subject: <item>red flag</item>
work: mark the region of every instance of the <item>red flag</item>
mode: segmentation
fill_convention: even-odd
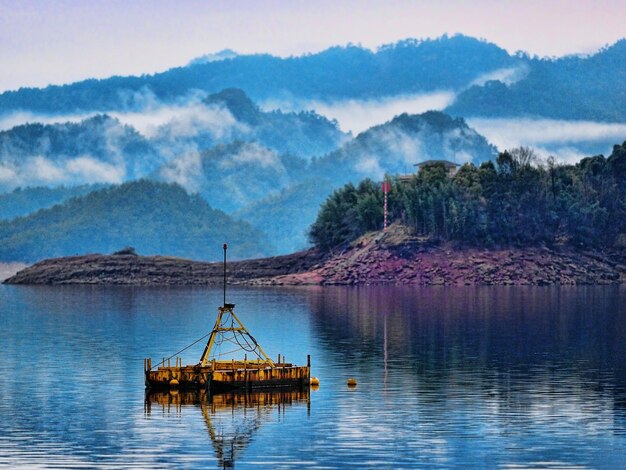
[[[383,193],[388,193],[390,190],[390,183],[387,181],[383,181],[382,185],[382,189]]]

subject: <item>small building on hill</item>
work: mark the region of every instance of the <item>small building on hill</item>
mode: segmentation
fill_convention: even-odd
[[[408,181],[424,168],[430,166],[439,164],[444,166],[447,172],[449,177],[454,176],[460,166],[459,164],[446,160],[428,160],[414,164],[416,168],[416,173],[410,174],[399,175],[398,178],[399,181]]]

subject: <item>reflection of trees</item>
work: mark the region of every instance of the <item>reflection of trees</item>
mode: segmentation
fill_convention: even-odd
[[[170,412],[181,413],[183,408],[189,406],[199,407],[205,422],[220,468],[234,468],[236,461],[250,444],[258,430],[274,411],[284,412],[286,407],[305,404],[310,413],[310,391],[306,390],[293,390],[244,393],[207,394],[205,390],[185,391],[146,392],[145,409],[147,414],[152,413],[152,407],[156,405],[164,412]]]
[[[622,339],[626,333],[626,312],[619,300],[623,296],[617,287],[513,288],[408,288],[400,287],[328,288],[309,296],[312,314],[312,327],[319,343],[335,357],[345,358],[332,366],[359,368],[361,375],[373,375],[384,362],[390,373],[404,369],[406,373],[396,373],[393,380],[404,380],[435,399],[442,397],[435,392],[452,387],[466,387],[491,396],[497,396],[505,406],[529,406],[533,394],[526,393],[549,383],[563,391],[582,383],[585,393],[596,393],[603,384],[610,383],[614,389],[602,391],[619,395],[624,391],[626,344]]]

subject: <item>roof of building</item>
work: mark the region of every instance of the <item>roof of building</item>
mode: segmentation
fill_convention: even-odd
[[[414,164],[414,166],[422,167],[422,166],[434,164],[442,164],[445,166],[452,166],[457,167],[462,165],[446,160],[428,160]]]

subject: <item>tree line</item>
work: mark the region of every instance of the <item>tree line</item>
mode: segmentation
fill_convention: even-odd
[[[608,159],[601,155],[585,158],[575,164],[561,164],[551,157],[544,162],[539,161],[532,149],[522,147],[500,153],[495,161],[485,161],[478,167],[470,163],[464,165],[451,177],[441,163],[425,167],[408,182],[388,177],[392,185],[388,197],[389,219],[412,227],[416,234],[440,241],[455,241],[468,246],[522,246],[561,243],[590,247],[609,247],[626,244],[626,143],[614,147]],[[382,228],[383,214],[383,196],[380,183],[367,179],[356,185],[348,184],[333,193],[323,204],[309,232],[309,238],[314,245],[326,250],[346,244],[366,232]]]

